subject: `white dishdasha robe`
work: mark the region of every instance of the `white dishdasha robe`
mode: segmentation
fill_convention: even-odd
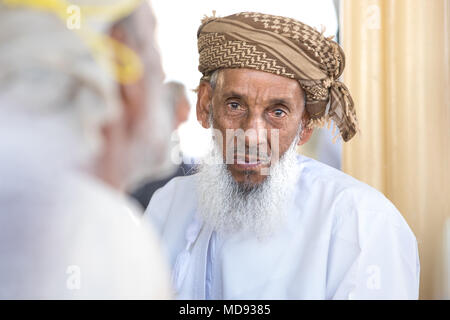
[[[270,237],[260,240],[250,234],[238,233],[227,235],[219,235],[199,219],[196,195],[196,176],[177,177],[155,193],[146,212],[146,218],[152,220],[158,230],[170,260],[176,296],[182,299],[417,299],[419,287],[419,259],[416,239],[405,220],[390,201],[373,188],[335,169],[303,156],[298,156],[300,173],[292,200],[288,205],[287,218],[281,227]]]

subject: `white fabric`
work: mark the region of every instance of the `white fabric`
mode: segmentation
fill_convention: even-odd
[[[7,113],[13,111],[22,111],[32,115],[52,116],[64,113],[71,118],[71,124],[80,136],[83,144],[79,146],[79,152],[85,158],[94,157],[101,148],[102,141],[101,130],[102,125],[120,116],[121,111],[116,82],[99,64],[93,57],[90,50],[79,36],[67,28],[64,22],[55,15],[43,11],[22,9],[22,7],[11,9],[0,4],[0,111]]]
[[[79,173],[65,175],[46,184],[26,186],[31,190],[35,187],[37,192],[29,194],[19,192],[11,186],[11,191],[0,194],[0,299],[169,299],[170,295],[169,279],[159,245],[153,231],[147,223],[141,224],[140,216],[134,204],[129,202],[125,197],[99,182]],[[30,183],[22,179],[22,183]]]
[[[141,223],[142,212],[123,195],[88,174],[77,157],[79,150],[77,135],[71,127],[70,115],[27,116],[21,112],[9,114],[0,110],[0,299],[69,299],[170,298],[171,291],[168,270],[154,231],[147,223]]]
[[[419,262],[417,244],[415,237],[400,213],[381,193],[341,172],[311,159],[299,155],[298,165],[301,171],[295,194],[288,213],[286,223],[269,239],[259,240],[243,233],[224,236],[217,234],[212,240],[213,249],[209,250],[210,241],[213,231],[197,219],[196,175],[176,178],[155,193],[146,212],[146,217],[154,222],[159,232],[170,259],[174,274],[176,294],[179,299],[204,299],[208,297],[214,299],[417,299],[419,284]],[[207,271],[210,267],[210,282],[207,287]],[[185,230],[197,230],[196,235]]]

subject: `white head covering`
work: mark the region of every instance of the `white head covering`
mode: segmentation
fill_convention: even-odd
[[[52,12],[35,10],[29,7],[11,7],[0,4],[0,113],[5,121],[5,115],[16,113],[26,114],[30,117],[42,115],[49,117],[65,114],[70,118],[78,119],[77,123],[72,123],[74,131],[86,137],[83,156],[91,155],[100,145],[99,129],[101,125],[120,115],[119,101],[117,94],[117,84],[105,68],[101,66],[94,57],[91,49],[77,34],[65,27],[65,22]],[[99,19],[93,19],[96,29],[106,29],[113,21],[105,20],[101,24]]]
[[[106,123],[119,116],[121,112],[117,81],[92,50],[94,42],[87,42],[79,34],[67,28],[66,23],[54,12],[35,7],[40,3],[55,3],[59,1],[30,1],[0,0],[0,298],[164,298],[169,297],[166,270],[154,237],[143,225],[137,230],[126,212],[135,211],[122,194],[110,189],[94,177],[86,175],[93,159],[102,146],[101,127]],[[66,286],[71,264],[81,267],[83,291],[71,291]],[[113,20],[93,19],[82,19],[82,28],[91,26],[90,31],[108,30]],[[107,44],[100,53],[111,56]],[[137,2],[132,0],[115,0],[115,2]],[[14,6],[17,1],[28,5]],[[100,58],[108,64],[112,61]],[[106,1],[94,1],[98,4]]]
[[[127,16],[141,4],[143,0],[98,0],[94,1],[78,0],[67,1],[11,0],[2,0],[0,4],[0,122],[11,123],[14,116],[14,126],[9,126],[6,134],[20,144],[17,137],[25,131],[30,131],[29,122],[34,123],[45,119],[46,125],[29,133],[36,140],[38,134],[54,136],[52,140],[46,140],[46,144],[54,146],[58,154],[71,154],[66,159],[71,161],[70,165],[87,166],[102,146],[101,128],[104,124],[119,116],[121,112],[117,80],[114,73],[117,67],[112,57],[117,57],[117,51],[113,51],[111,45],[120,45],[107,36],[111,25],[119,19]],[[153,47],[150,61],[144,62],[151,67],[151,72],[144,73],[138,66],[138,56],[122,45],[120,49],[124,58],[131,57],[132,68],[121,68],[125,71],[134,70],[141,76],[148,76],[150,85],[149,94],[153,117],[151,127],[147,129],[149,137],[147,143],[149,147],[132,153],[134,158],[145,156],[140,162],[155,163],[165,159],[158,159],[151,147],[165,145],[161,142],[171,134],[168,128],[169,120],[163,105],[155,101],[156,94],[155,83],[162,80],[159,52]],[[69,29],[69,20],[76,11],[65,11],[74,5],[80,9],[80,29]],[[136,164],[131,179],[133,183],[153,173],[151,168],[141,168]],[[132,75],[119,80],[133,80]],[[49,7],[49,3],[58,4]],[[23,142],[29,144],[28,138]]]

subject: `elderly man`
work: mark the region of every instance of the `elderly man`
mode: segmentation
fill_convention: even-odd
[[[214,147],[211,156],[194,176],[176,178],[155,193],[145,214],[155,222],[169,254],[177,297],[183,299],[412,299],[418,298],[419,264],[416,239],[400,213],[382,194],[345,174],[318,162],[296,154],[296,146],[307,142],[314,126],[321,126],[331,119],[339,127],[342,138],[347,141],[358,131],[351,94],[338,79],[344,68],[345,58],[340,46],[309,26],[289,18],[246,12],[219,18],[206,18],[198,30],[199,69],[203,74],[198,91],[197,116],[202,126],[214,128]],[[257,134],[235,135],[238,130]],[[244,140],[244,147],[232,147]]]
[[[99,13],[115,11],[114,19],[94,19],[87,7],[71,7],[74,15],[81,8],[81,28],[72,30],[62,17],[75,18],[66,14],[66,6],[59,1],[17,1],[0,2],[0,279],[0,299],[66,299],[171,298],[169,276],[154,232],[147,223],[140,223],[139,208],[124,195],[124,190],[147,176],[159,158],[154,156],[157,136],[168,124],[163,121],[155,97],[163,76],[153,37],[154,17],[147,3],[142,1],[135,7],[130,6],[135,0],[110,0]],[[152,117],[157,117],[161,127],[151,122]],[[105,1],[89,3],[105,5]]]

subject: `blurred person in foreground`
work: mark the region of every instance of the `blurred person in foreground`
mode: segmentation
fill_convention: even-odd
[[[174,286],[179,298],[196,299],[418,299],[419,263],[416,239],[405,220],[389,200],[376,190],[329,166],[297,154],[296,147],[307,142],[314,128],[334,120],[344,141],[350,140],[357,132],[357,122],[353,102],[348,89],[339,79],[345,64],[345,56],[339,45],[316,30],[294,19],[251,12],[244,12],[221,18],[216,17],[206,18],[198,30],[199,68],[203,75],[198,89],[197,118],[204,128],[212,128],[214,141],[211,153],[195,175],[175,178],[155,193],[146,212],[146,217],[155,222],[170,256]]]
[[[56,7],[51,10],[37,1],[30,5],[9,6],[0,0],[0,299],[165,299],[171,297],[168,272],[153,229],[140,219],[139,208],[125,196],[124,190],[140,181],[159,160],[153,154],[158,134],[167,125],[162,117],[156,99],[163,76],[153,34],[155,23],[153,13],[146,1],[107,0],[89,2],[109,10],[108,5],[128,8],[130,3],[137,3],[116,20],[92,21],[93,30],[105,35],[101,42],[91,42],[94,33],[84,33],[84,38],[67,28],[66,22],[56,14],[65,12],[66,7]],[[121,67],[114,63],[127,49],[134,50],[143,70],[133,81],[120,84],[110,71],[118,71]],[[110,64],[111,70],[100,67],[99,58]],[[88,17],[82,17],[81,31],[88,27]],[[92,48],[98,48],[101,44],[105,45],[95,59]],[[156,117],[160,123],[150,121]]]
[[[168,110],[172,111],[173,125],[175,131],[171,134],[177,135],[176,138],[169,142],[170,148],[167,149],[171,151],[177,147],[172,144],[179,141],[178,133],[178,129],[180,125],[187,121],[189,114],[190,106],[186,92],[185,86],[181,83],[174,81],[164,83],[163,90],[164,100],[167,104]],[[188,175],[193,173],[192,166],[182,162],[178,165],[169,161],[168,165],[166,164],[164,169],[162,168],[159,169],[159,178],[153,179],[141,186],[131,194],[141,205],[145,209],[148,205],[149,202],[155,191],[164,186],[168,182],[175,177]],[[172,160],[168,156],[167,159]]]

